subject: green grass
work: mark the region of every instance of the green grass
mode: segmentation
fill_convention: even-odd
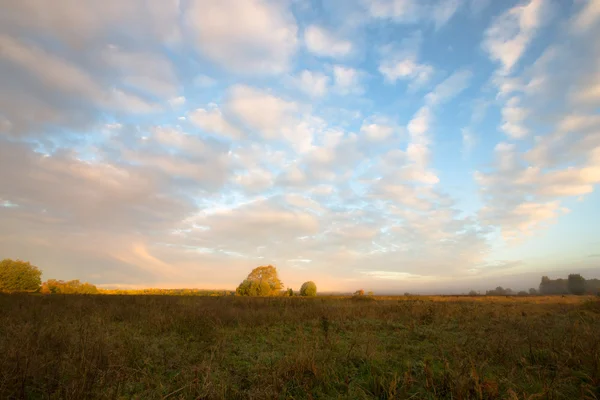
[[[490,298],[449,297],[384,297],[365,302],[350,298],[251,298],[229,297],[0,295],[0,398],[40,399],[164,399],[374,399],[600,399],[600,307],[597,300],[572,297]]]

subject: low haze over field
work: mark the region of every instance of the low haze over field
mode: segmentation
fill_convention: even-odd
[[[286,287],[299,287],[304,281],[316,281],[320,291],[366,289],[382,291],[456,291],[504,286],[520,289],[538,285],[541,275],[564,276],[571,272],[597,278],[600,261],[600,195],[594,191],[600,175],[600,1],[382,0],[192,0],[0,1],[0,257],[27,259],[43,269],[45,275],[93,282],[101,286],[235,288],[254,266],[275,264]]]

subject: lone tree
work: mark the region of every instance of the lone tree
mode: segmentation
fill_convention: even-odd
[[[0,262],[0,291],[6,291],[10,292],[17,291],[35,291],[39,289],[41,284],[41,272],[38,267],[32,265],[28,262],[17,260],[5,259]]]
[[[570,274],[568,277],[568,289],[571,294],[578,295],[583,295],[585,292],[586,280],[579,274]]]
[[[316,296],[317,292],[317,288],[315,283],[311,281],[304,282],[300,289],[300,295],[303,296],[308,297],[312,297]]]
[[[236,295],[247,296],[269,296],[278,293],[284,285],[278,277],[276,268],[270,265],[268,266],[262,266],[255,268],[239,286],[236,290]]]

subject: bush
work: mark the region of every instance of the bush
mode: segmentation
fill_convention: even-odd
[[[312,297],[316,296],[317,292],[317,288],[315,283],[311,281],[308,281],[303,284],[300,289],[300,294],[301,296]]]
[[[14,292],[25,291],[35,291],[39,289],[41,284],[41,271],[37,267],[32,265],[28,262],[17,260],[5,259],[0,262],[0,291]]]

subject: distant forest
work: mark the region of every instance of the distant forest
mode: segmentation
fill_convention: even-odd
[[[492,290],[486,291],[486,295],[538,295],[563,295],[572,294],[576,295],[593,294],[600,295],[600,279],[585,279],[579,274],[570,274],[567,278],[551,279],[547,276],[542,277],[538,289],[532,288],[527,291],[514,292],[511,288],[498,287]],[[473,290],[470,294],[474,294]]]

